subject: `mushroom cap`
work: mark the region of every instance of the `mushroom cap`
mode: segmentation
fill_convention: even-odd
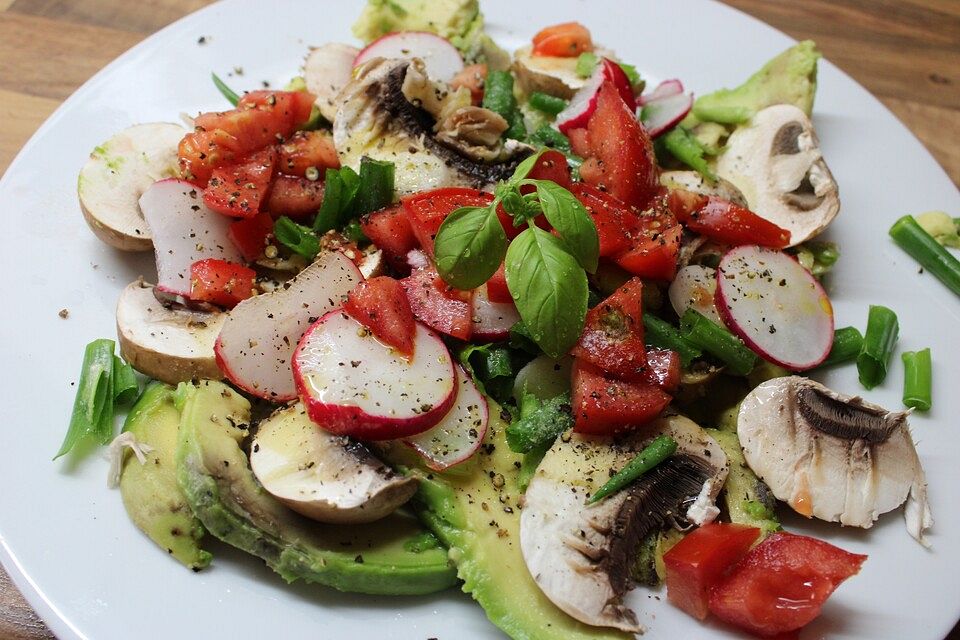
[[[583,87],[589,79],[579,76],[576,71],[577,57],[531,56],[532,46],[528,45],[518,49],[515,53],[512,68],[523,91],[529,94],[537,91],[567,99],[571,98],[577,90]]]
[[[304,79],[308,91],[316,96],[316,104],[322,116],[330,122],[334,122],[339,104],[338,95],[351,79],[353,70],[353,62],[360,52],[357,48],[343,43],[328,43],[311,50],[304,62]]]
[[[152,235],[138,204],[140,196],[155,181],[177,175],[178,160],[177,150],[180,140],[187,132],[181,125],[168,123],[149,123],[128,127],[94,149],[78,177],[78,197],[85,220],[99,239],[115,248],[126,251],[146,251],[152,249]]]
[[[802,110],[793,105],[781,104],[768,107],[758,112],[749,123],[738,128],[728,139],[726,149],[717,160],[716,174],[734,184],[743,193],[751,211],[791,232],[791,247],[819,234],[838,215],[840,204],[837,185],[821,153],[818,140],[811,121]]]
[[[120,355],[137,370],[146,375],[170,384],[197,378],[218,380],[223,377],[214,357],[214,344],[226,317],[223,312],[206,312],[166,307],[157,300],[152,286],[137,280],[126,287],[118,300],[116,316]]]

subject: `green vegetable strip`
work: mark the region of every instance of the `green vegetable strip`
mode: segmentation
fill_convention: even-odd
[[[569,102],[564,99],[541,92],[533,92],[529,97],[529,102],[531,106],[545,113],[555,116],[565,109]]]
[[[214,84],[220,92],[233,106],[237,105],[241,97],[222,81],[215,73],[211,73],[211,77]]]
[[[343,234],[350,240],[355,243],[367,242],[369,239],[363,232],[361,225],[357,220],[353,220],[343,227]]]
[[[292,251],[308,260],[312,260],[320,250],[320,244],[317,237],[310,228],[295,223],[288,216],[282,216],[274,223],[274,235],[277,241]]]
[[[513,90],[513,77],[508,71],[491,71],[487,76],[484,86],[484,94],[482,106],[497,113],[509,121],[511,115],[517,106]]]
[[[696,139],[683,126],[677,126],[663,136],[663,143],[667,150],[678,160],[689,166],[705,177],[712,181],[716,181],[717,177],[712,171],[704,157],[705,151]]]
[[[591,76],[599,61],[599,59],[597,55],[591,52],[584,52],[578,58],[576,64],[575,71],[578,76],[582,78],[587,78]]]
[[[757,357],[739,338],[690,307],[681,318],[681,333],[684,338],[698,346],[726,364],[731,373],[738,375],[746,375],[752,370],[756,363]]]
[[[139,396],[139,385],[134,370],[131,365],[124,363],[118,356],[113,356],[112,383],[114,403],[121,405],[132,403]]]
[[[851,327],[836,328],[832,347],[828,356],[821,366],[828,366],[843,363],[856,359],[862,349],[863,343],[863,336],[857,328]]]
[[[536,145],[555,149],[560,151],[569,157],[572,153],[572,151],[569,140],[565,135],[548,124],[543,124],[530,135],[530,142]]]
[[[920,351],[903,353],[902,358],[905,369],[903,400],[904,405],[922,411],[929,411],[932,405],[932,371],[931,352],[928,347]]]
[[[506,428],[506,437],[508,445],[513,452],[528,453],[536,449],[548,448],[560,434],[574,426],[569,392],[542,402],[530,394],[524,394],[520,402],[520,416]]]
[[[957,295],[960,296],[960,261],[936,241],[932,236],[922,229],[913,217],[908,215],[901,218],[890,228],[889,233],[895,242],[899,246]]]
[[[661,435],[656,438],[642,451],[622,469],[613,476],[592,496],[588,499],[587,504],[591,504],[619,491],[662,462],[672,455],[677,450],[677,444],[670,436]]]
[[[344,187],[338,169],[327,169],[325,173],[324,191],[322,203],[313,224],[313,230],[320,234],[340,227],[340,213],[342,208]]]
[[[112,437],[113,425],[114,392],[112,378],[115,342],[107,339],[99,339],[93,341],[86,346],[80,378],[78,385],[69,428],[62,445],[53,459],[56,459],[70,451],[83,440],[92,436],[97,443],[106,444]]]
[[[642,319],[645,329],[645,341],[647,345],[679,352],[683,366],[687,366],[693,360],[702,357],[702,351],[683,337],[680,331],[667,322],[648,313],[643,313]]]
[[[395,168],[393,163],[384,161],[378,161],[364,156],[361,161],[359,176],[359,187],[356,193],[356,206],[355,215],[362,215],[382,208],[388,205],[393,201],[394,193],[394,186]]]
[[[871,389],[883,382],[887,372],[887,365],[898,338],[899,329],[897,316],[893,311],[886,307],[878,305],[870,305],[867,327],[864,338],[863,346],[857,358],[857,366],[860,382],[867,389]]]

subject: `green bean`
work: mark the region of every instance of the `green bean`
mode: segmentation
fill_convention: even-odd
[[[674,351],[680,355],[682,364],[686,366],[693,360],[702,357],[702,351],[684,338],[679,330],[667,322],[649,313],[643,313],[642,318],[645,329],[645,341],[647,345]]]
[[[529,97],[529,102],[531,106],[545,113],[555,116],[565,109],[568,104],[568,100],[540,92],[533,92]]]
[[[867,389],[871,389],[882,383],[886,375],[888,362],[898,338],[899,329],[897,315],[889,308],[879,305],[870,305],[867,327],[862,348],[857,358],[857,366],[860,382]]]
[[[851,326],[838,329],[836,328],[832,347],[828,356],[820,366],[829,366],[846,362],[856,359],[862,349],[863,343],[863,336],[857,328]]]
[[[752,370],[756,363],[757,358],[756,354],[743,344],[741,340],[726,329],[707,318],[692,308],[688,308],[681,318],[681,333],[684,338],[706,351],[726,364],[730,372],[736,375],[746,375]]]
[[[931,352],[929,348],[914,352],[903,352],[902,359],[905,369],[903,399],[904,405],[922,411],[929,411],[932,404],[932,371]]]
[[[487,76],[484,86],[484,94],[482,106],[499,114],[510,122],[511,117],[517,106],[513,90],[513,76],[507,71],[491,71]]]
[[[662,462],[672,455],[677,450],[677,442],[668,436],[661,435],[656,438],[622,469],[613,476],[592,496],[588,499],[587,504],[591,504],[619,491]]]
[[[86,347],[70,422],[66,436],[54,459],[66,454],[82,441],[91,436],[98,444],[106,444],[112,438],[114,410],[114,390],[112,382],[115,342],[108,339],[99,339],[91,342]]]
[[[237,105],[241,97],[222,81],[215,73],[211,73],[211,77],[214,84],[220,92],[233,106],[237,106]]]
[[[663,136],[663,143],[666,148],[676,159],[689,166],[711,181],[716,181],[717,177],[712,171],[704,157],[704,150],[696,139],[683,126],[677,126]]]
[[[353,215],[362,215],[382,208],[388,205],[393,201],[395,168],[393,163],[385,161],[378,161],[364,156],[361,161],[359,176],[359,187],[356,197],[356,208]]]
[[[548,124],[543,124],[530,135],[530,142],[536,145],[556,149],[565,154],[571,154],[571,148],[569,139],[563,134]]]
[[[948,287],[954,293],[960,296],[960,261],[936,241],[932,236],[922,229],[913,217],[908,215],[902,217],[890,228],[889,233],[896,243],[900,247]]]

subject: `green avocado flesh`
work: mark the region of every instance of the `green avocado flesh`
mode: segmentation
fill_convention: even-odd
[[[762,538],[782,528],[775,512],[775,501],[770,490],[754,473],[746,463],[736,431],[722,431],[707,429],[724,451],[729,460],[729,472],[722,492],[722,501],[732,522],[760,528]]]
[[[250,470],[247,457],[240,445],[247,435],[250,413],[250,403],[224,384],[213,381],[204,381],[194,384],[182,383],[177,391],[177,405],[181,413],[176,457],[179,483],[195,513],[210,533],[227,543],[261,558],[289,583],[299,579],[329,586],[342,591],[389,595],[427,594],[452,586],[458,580],[443,548],[426,548],[417,542],[423,539],[424,530],[414,517],[399,512],[371,524],[359,525],[325,525],[302,518],[278,502],[264,490]]]
[[[149,445],[151,449],[142,465],[131,451],[126,451],[120,478],[120,491],[125,508],[134,524],[163,549],[188,568],[198,570],[210,564],[211,555],[200,548],[200,541],[204,534],[203,526],[193,514],[178,484],[175,463],[179,415],[174,403],[174,389],[158,382],[148,387],[130,412],[125,423],[124,430],[134,435],[138,443]]]
[[[520,462],[523,456],[510,451],[505,438],[506,425],[500,417],[500,409],[491,401],[489,426],[483,445],[466,469],[456,468],[444,473],[429,472],[418,468],[409,470],[422,481],[415,500],[421,518],[449,549],[450,556],[456,564],[459,577],[464,581],[463,589],[481,605],[492,622],[515,640],[554,639],[626,639],[634,636],[609,629],[589,626],[577,621],[560,610],[544,595],[527,570],[520,548],[520,493],[517,487]],[[399,465],[418,464],[409,453],[398,447],[387,451],[387,457]]]

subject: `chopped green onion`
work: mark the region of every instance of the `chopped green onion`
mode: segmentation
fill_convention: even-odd
[[[359,185],[356,195],[356,206],[353,214],[359,216],[382,208],[388,205],[393,201],[394,193],[394,180],[395,168],[393,163],[385,161],[378,161],[364,156],[361,161],[359,176]]]
[[[114,390],[112,380],[112,374],[114,366],[114,340],[99,339],[93,341],[86,346],[81,372],[69,427],[62,445],[53,459],[56,459],[67,453],[88,437],[93,437],[94,441],[100,444],[106,444],[112,438],[114,410]]]
[[[613,476],[592,496],[587,500],[587,504],[591,504],[619,491],[658,465],[672,455],[677,450],[677,442],[668,436],[661,435],[656,438],[622,469]]]
[[[686,128],[677,126],[663,136],[663,145],[676,159],[692,168],[711,181],[716,181],[717,177],[710,168],[704,156],[705,150]]]
[[[578,57],[576,63],[575,71],[578,76],[582,78],[587,78],[591,76],[599,61],[599,57],[595,54],[591,52],[584,52]]]
[[[313,224],[313,230],[320,235],[331,230],[340,228],[350,216],[356,195],[360,187],[360,179],[356,172],[349,167],[343,167],[339,169],[327,169],[324,178],[324,197],[319,210]]]
[[[529,102],[531,106],[545,113],[556,116],[568,106],[568,101],[561,98],[540,92],[533,92],[529,97]]]
[[[756,363],[757,358],[756,354],[743,344],[741,340],[729,331],[704,316],[692,308],[688,308],[681,318],[681,333],[685,339],[701,348],[726,364],[730,372],[736,375],[746,375],[752,370]]]
[[[864,337],[863,346],[857,358],[857,366],[860,382],[867,389],[871,389],[883,382],[887,372],[887,365],[898,338],[899,329],[897,316],[893,311],[886,307],[878,305],[870,305],[867,328]]]
[[[914,352],[903,352],[902,359],[905,369],[903,399],[904,405],[922,411],[929,411],[932,404],[932,371],[931,352],[929,348]]]
[[[139,396],[139,385],[134,370],[131,365],[123,362],[118,356],[114,356],[113,361],[112,378],[113,396],[115,404],[122,405],[132,403]]]
[[[233,106],[237,106],[237,105],[241,97],[222,81],[215,73],[211,73],[211,77],[214,84],[220,92]]]
[[[350,240],[355,243],[360,243],[369,241],[369,238],[364,233],[360,224],[357,220],[353,220],[343,227],[343,234]]]
[[[944,283],[952,291],[960,297],[960,261],[941,245],[917,223],[913,217],[908,215],[901,218],[890,228],[889,233],[897,244],[927,270]]]
[[[318,238],[310,228],[295,223],[288,216],[282,216],[274,223],[274,237],[285,247],[308,260],[312,260],[320,250],[320,244]]]
[[[642,313],[642,319],[645,329],[645,341],[647,345],[679,352],[683,366],[687,366],[693,360],[702,356],[702,351],[683,337],[679,330],[667,322],[648,313]]]
[[[828,366],[843,363],[856,359],[862,349],[863,343],[863,336],[857,328],[851,326],[838,329],[836,328],[832,347],[827,357],[820,366]]]

